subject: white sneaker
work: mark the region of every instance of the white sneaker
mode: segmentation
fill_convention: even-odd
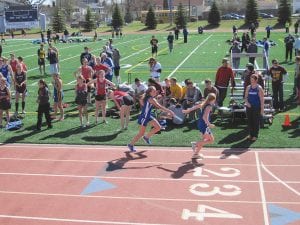
[[[24,110],[22,110],[22,114],[26,114],[26,111]]]
[[[196,142],[191,142],[192,148],[195,153],[196,146]]]

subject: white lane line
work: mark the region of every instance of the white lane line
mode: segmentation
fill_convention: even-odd
[[[63,149],[71,151],[78,150],[101,150],[118,151],[122,150],[127,151],[127,146],[122,146],[100,145],[75,145],[53,144],[33,144],[5,143],[0,143],[1,149],[6,148],[14,148],[17,152],[18,150],[23,151],[27,150],[28,151],[32,151],[33,149],[37,150],[41,150],[41,151],[50,149],[53,150]],[[256,152],[279,154],[285,153],[294,154],[300,154],[299,148],[282,148],[277,150],[271,149],[249,149],[246,154],[253,154]],[[176,147],[172,146],[168,147],[150,146],[139,146],[138,150],[141,151],[153,150],[158,151],[174,151],[187,152],[191,152],[191,147],[182,147],[184,146]],[[204,148],[200,151],[215,152],[220,154],[220,158],[223,150],[229,150],[225,148]],[[244,153],[246,151],[233,149],[232,151],[236,154],[240,153]],[[226,161],[226,159],[221,159],[224,160]]]
[[[195,53],[198,49],[200,47],[209,39],[214,35],[211,35],[208,37],[197,46],[184,60],[168,75],[168,79],[169,78],[185,63],[185,60],[186,62],[193,53],[194,55],[194,51]]]
[[[139,38],[132,40],[116,44],[116,46],[122,45],[130,42],[136,41],[142,39],[146,38],[145,37]],[[79,59],[79,55],[77,55],[63,59],[58,62],[61,62],[65,61],[78,57]],[[33,71],[39,69],[39,67],[37,67],[27,70],[27,72]],[[100,51],[101,50],[97,49],[90,52]],[[47,66],[49,66],[48,64]]]
[[[261,164],[263,169],[271,176],[276,180],[287,188],[294,193],[299,196],[300,196],[300,193],[296,190],[288,185],[287,183],[283,181],[275,175],[262,163]]]
[[[4,191],[0,191],[0,194],[24,195],[39,196],[63,197],[70,198],[68,197],[74,198],[72,197],[81,198],[102,199],[115,199],[138,200],[157,201],[161,201],[182,202],[199,202],[199,199],[194,198],[194,197],[190,199],[174,198],[155,198],[145,197],[123,196],[112,196],[90,195],[86,195],[56,194],[48,193],[28,192],[24,192]],[[201,199],[201,202],[205,202],[224,203],[236,203],[241,204],[239,203],[248,204],[261,204],[261,202],[259,201],[254,201],[232,200],[219,200],[205,199]],[[272,203],[289,204],[296,205],[300,205],[300,203],[298,202],[269,202]]]
[[[127,177],[117,176],[119,177],[113,176],[103,176],[87,175],[83,175],[61,174],[51,174],[19,173],[8,173],[0,172],[0,179],[1,181],[1,176],[12,176],[33,177],[38,177],[47,178],[51,177],[64,178],[84,179],[97,178],[115,180],[132,180],[153,181],[157,181],[178,182],[199,182],[199,179],[193,178],[182,178],[179,180],[175,180],[172,178],[166,178],[144,177]],[[259,183],[259,181],[257,180],[233,180],[225,179],[227,180],[217,179],[201,179],[201,181],[206,182],[222,182],[243,183],[247,183],[245,184],[254,183]],[[300,181],[286,181],[286,183],[295,184],[300,184]],[[264,181],[264,183],[266,183],[275,184],[279,182],[275,181]],[[123,168],[126,169],[126,167]],[[205,164],[208,165],[210,164]],[[109,173],[108,171],[107,174]]]
[[[59,218],[41,217],[20,216],[10,215],[0,215],[0,218],[13,219],[28,220],[47,221],[65,222],[80,223],[99,224],[106,224],[125,225],[172,225],[170,224],[161,224],[145,223],[141,223],[125,222],[111,221],[93,220],[87,220],[73,219]]]
[[[265,225],[269,225],[270,224],[269,221],[268,212],[266,202],[265,190],[264,189],[262,177],[259,158],[258,152],[255,152],[255,156],[257,167],[257,171],[259,182],[259,184],[261,196],[262,205],[264,218],[264,223]]]
[[[46,161],[53,162],[69,162],[88,163],[106,163],[110,160],[90,160],[72,159],[68,159],[62,160],[64,159],[46,158],[23,158],[13,157],[15,158],[7,157],[0,157],[0,160],[7,161],[7,160],[18,161]],[[153,164],[172,165],[182,165],[182,162],[175,162],[145,161],[141,162],[133,161],[129,161],[128,164]],[[279,164],[276,164],[272,165],[267,165],[270,167],[300,167],[300,165],[298,164],[283,165]],[[225,166],[232,166],[233,164],[226,164],[222,163],[223,164],[217,163],[205,163],[205,165],[216,166],[222,165]],[[256,167],[256,164],[248,164],[242,163],[244,164],[234,164],[234,165],[234,166],[251,167]],[[299,183],[296,180],[295,183]]]

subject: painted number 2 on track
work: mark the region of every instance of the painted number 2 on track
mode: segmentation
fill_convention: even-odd
[[[193,212],[188,209],[183,209],[181,217],[184,220],[195,219],[198,221],[203,221],[207,218],[211,218],[234,219],[242,219],[243,217],[239,215],[232,213],[203,204],[198,204],[197,210]],[[226,184],[222,186],[224,191],[222,191],[219,187],[215,187],[211,188],[208,184],[204,183],[197,183],[190,186],[189,191],[193,194],[197,196],[212,196],[216,195],[229,196],[236,196],[241,194],[241,190],[238,186]],[[240,176],[240,172],[238,169],[227,167],[221,167],[219,172],[207,169],[203,169],[202,167],[197,167],[199,168],[195,168],[193,176],[196,177],[204,177],[206,178],[212,175],[225,178],[229,178],[236,177]]]

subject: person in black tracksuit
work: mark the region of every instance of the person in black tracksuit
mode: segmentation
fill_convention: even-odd
[[[285,37],[284,41],[286,49],[285,60],[286,62],[288,59],[288,55],[290,59],[291,62],[292,60],[293,46],[295,41],[294,37],[290,34],[286,37]]]
[[[44,113],[45,115],[46,121],[49,129],[53,128],[52,127],[51,119],[50,114],[50,106],[49,97],[50,99],[48,87],[45,81],[41,79],[40,81],[39,79],[39,86],[37,104],[38,102],[38,117],[36,129],[39,130],[41,130],[42,122],[42,117]]]

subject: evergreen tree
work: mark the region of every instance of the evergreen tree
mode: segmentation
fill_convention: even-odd
[[[130,0],[128,0],[126,1],[125,14],[124,19],[126,23],[130,23],[134,20],[133,19],[131,12],[131,7]]]
[[[212,5],[211,4],[211,8],[208,16],[208,23],[212,25],[219,25],[221,19],[220,18],[220,13],[217,6],[216,2],[214,1]]]
[[[90,9],[90,7],[88,7],[87,10],[87,12],[85,16],[85,27],[84,27],[86,31],[90,31],[94,30],[96,26],[95,25],[94,15],[92,13]]]
[[[178,10],[175,20],[175,24],[176,24],[178,28],[183,28],[185,27],[187,22],[186,21],[186,14],[183,6],[182,3],[179,3]]]
[[[123,26],[123,19],[121,15],[121,14],[118,4],[115,4],[114,9],[113,7],[112,23],[112,27],[115,29],[119,28]]]
[[[163,0],[163,8],[164,10],[168,10],[169,8],[169,6],[168,1],[170,0]]]
[[[153,6],[150,6],[148,12],[146,16],[146,20],[145,25],[146,25],[148,29],[156,29],[157,23],[156,16],[155,18],[155,13],[152,7]]]
[[[255,0],[248,0],[247,3],[246,8],[245,19],[245,23],[248,24],[254,23],[256,24],[258,17],[257,5],[257,1]]]
[[[278,10],[278,21],[280,24],[284,24],[288,21],[289,22],[291,22],[291,5],[290,0],[280,0]]]
[[[54,32],[59,33],[64,31],[65,27],[65,23],[64,16],[61,10],[57,7],[56,7],[54,11],[52,22],[52,28]]]

